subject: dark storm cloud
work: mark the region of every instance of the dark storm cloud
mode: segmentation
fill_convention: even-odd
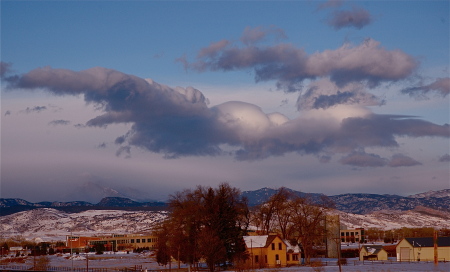
[[[450,78],[446,77],[448,78],[439,78],[437,79],[433,82],[429,84],[403,89],[401,92],[404,94],[408,94],[413,97],[416,97],[424,95],[431,92],[437,93],[443,97],[446,97],[450,92]]]
[[[53,126],[64,125],[69,125],[70,123],[70,121],[66,120],[52,120],[54,121],[50,121],[48,124]]]
[[[353,152],[348,155],[340,159],[340,161],[342,164],[360,167],[382,167],[386,165],[387,164],[387,160],[375,154],[370,154],[363,152]]]
[[[185,88],[178,87],[174,88],[113,70],[98,67],[78,72],[47,67],[33,70],[21,76],[16,76],[7,88],[32,89],[45,89],[56,95],[83,95],[86,102],[101,108],[103,113],[91,119],[84,125],[76,126],[103,127],[117,123],[130,123],[132,128],[125,134],[118,136],[115,142],[118,146],[117,155],[130,157],[131,147],[137,147],[153,152],[163,154],[167,158],[175,158],[181,156],[212,156],[224,153],[223,146],[232,147],[238,160],[258,160],[273,156],[279,156],[292,152],[303,154],[328,154],[327,156],[338,153],[351,155],[342,159],[343,164],[357,165],[356,156],[365,157],[367,165],[375,164],[377,157],[357,152],[367,147],[398,147],[397,137],[450,137],[449,125],[439,125],[406,116],[378,115],[370,113],[367,109],[356,107],[358,114],[348,114],[348,108],[333,108],[334,112],[328,117],[321,116],[319,110],[312,110],[310,114],[291,120],[279,113],[266,114],[258,106],[238,101],[234,101],[208,108],[204,95],[198,90],[191,87]],[[340,119],[335,117],[342,114],[346,115]],[[378,157],[378,165],[383,160]]]
[[[341,10],[333,12],[328,20],[328,24],[334,28],[334,29],[338,30],[342,28],[351,27],[355,28],[360,29],[370,24],[373,19],[370,13],[366,10],[360,7],[354,7],[350,10]]]
[[[199,71],[227,71],[253,69],[255,73],[255,81],[266,81],[275,80],[278,88],[291,92],[300,90],[302,82],[307,79],[313,80],[319,78],[328,77],[336,84],[341,87],[352,82],[366,82],[369,87],[374,87],[383,82],[394,82],[410,76],[417,66],[416,60],[400,50],[387,50],[381,47],[380,43],[371,39],[367,39],[359,45],[355,46],[348,44],[334,50],[327,50],[309,55],[302,48],[297,48],[291,44],[279,44],[272,46],[260,46],[252,45],[239,47],[226,40],[220,41],[200,50],[195,62],[189,63],[185,57],[180,61],[184,63],[185,67]]]
[[[419,162],[410,157],[406,156],[402,154],[394,154],[388,164],[388,166],[393,167],[406,167],[418,165],[422,165],[423,164]]]

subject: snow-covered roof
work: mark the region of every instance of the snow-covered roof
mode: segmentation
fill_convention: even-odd
[[[264,247],[266,246],[267,240],[269,236],[267,235],[259,235],[257,236],[245,236],[243,237],[247,248]]]
[[[383,248],[383,246],[381,245],[366,245],[362,247],[371,255],[377,255]]]
[[[283,240],[285,243],[287,247],[287,250],[289,253],[290,249],[292,253],[300,253],[300,248],[297,244],[297,246],[293,246],[288,240]]]

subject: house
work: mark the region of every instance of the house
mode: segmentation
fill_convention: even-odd
[[[287,249],[286,256],[286,260],[287,266],[293,265],[297,265],[301,263],[302,259],[301,258],[301,250],[299,246],[300,245],[293,246],[289,241],[285,240],[284,240]]]
[[[364,245],[360,250],[359,254],[359,258],[361,261],[366,260],[388,260],[388,254],[386,250],[380,245]]]
[[[434,245],[434,241],[433,237],[416,237],[414,238],[404,238],[397,244],[396,248],[397,260],[400,261],[433,261],[435,254]],[[450,261],[450,237],[437,237],[437,257],[438,261]]]
[[[258,235],[256,236],[244,236],[245,245],[249,254],[249,258],[246,262],[247,266],[252,268],[258,268],[283,266],[287,266],[287,246],[286,242],[281,239],[278,235]],[[293,259],[291,254],[290,259]],[[294,254],[294,252],[290,253]]]

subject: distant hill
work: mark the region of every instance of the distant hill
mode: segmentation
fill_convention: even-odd
[[[375,211],[388,210],[406,211],[415,209],[417,207],[426,207],[443,211],[450,211],[450,189],[446,189],[439,191],[432,191],[425,193],[406,197],[395,195],[363,194],[345,194],[330,196],[327,197],[335,204],[336,209],[344,212],[358,214],[367,214]],[[252,191],[245,191],[241,194],[249,199],[249,205],[258,205],[266,201],[278,191],[276,189],[266,188]],[[310,197],[312,201],[317,202],[326,195],[314,193],[306,193],[285,188],[295,195],[302,197]]]
[[[51,208],[70,213],[76,213],[88,210],[130,210],[128,211],[137,210],[146,210],[150,211],[159,210],[163,210],[166,208],[167,204],[163,202],[138,202],[122,197],[104,197],[99,203],[95,204],[83,201],[59,202],[44,202],[32,203],[22,199],[0,198],[0,216],[12,214],[18,212],[31,210],[39,208]]]
[[[358,214],[367,214],[378,211],[407,211],[416,209],[418,207],[425,207],[440,211],[450,212],[450,189],[427,192],[406,197],[402,196],[394,195],[364,194],[344,194],[331,196],[315,193],[306,193],[286,188],[290,193],[302,197],[308,197],[314,202],[318,203],[323,198],[327,198],[333,202],[337,210],[349,213]],[[38,208],[52,208],[71,213],[89,210],[107,210],[105,209],[134,211],[141,210],[163,210],[167,209],[167,203],[158,201],[142,202],[123,197],[105,197],[95,204],[83,201],[59,202],[46,202],[32,203],[22,199],[10,199],[0,198],[0,216],[6,215]],[[255,206],[265,202],[273,195],[277,192],[277,189],[267,188],[263,188],[253,191],[243,191],[241,195],[247,198],[250,206]]]

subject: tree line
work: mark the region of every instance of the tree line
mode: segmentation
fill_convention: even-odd
[[[204,259],[210,271],[214,271],[216,266],[232,264],[236,266],[243,264],[248,257],[243,238],[247,234],[249,225],[256,226],[258,234],[265,235],[275,232],[280,234],[282,239],[289,239],[293,245],[301,244],[307,262],[312,253],[313,246],[323,241],[325,233],[325,227],[324,220],[327,210],[333,207],[332,203],[325,197],[319,203],[291,194],[286,188],[280,188],[268,201],[254,208],[249,208],[247,199],[241,196],[240,191],[225,182],[216,188],[198,186],[194,191],[188,189],[171,196],[169,202],[170,213],[167,219],[156,228],[158,243],[156,257],[159,264],[164,265],[171,264],[171,258],[175,259],[180,267],[181,262],[191,266]]]

